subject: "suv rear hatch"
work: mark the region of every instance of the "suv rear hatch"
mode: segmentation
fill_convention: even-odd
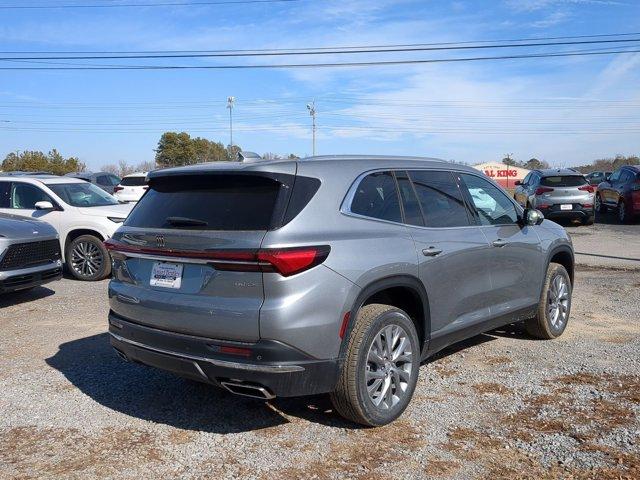
[[[536,194],[541,196],[546,203],[553,204],[571,205],[588,203],[592,205],[592,195],[595,190],[582,175],[558,175],[543,177],[540,182],[540,186],[536,192]]]
[[[115,314],[134,322],[160,329],[211,338],[251,342],[259,339],[259,311],[264,299],[263,271],[273,271],[275,260],[261,256],[259,249],[268,230],[281,226],[291,215],[288,210],[296,177],[296,162],[273,165],[277,171],[248,170],[231,166],[229,170],[208,170],[178,169],[176,174],[151,176],[148,191],[136,206],[124,224],[107,244],[114,258],[114,278],[110,287],[111,308]]]

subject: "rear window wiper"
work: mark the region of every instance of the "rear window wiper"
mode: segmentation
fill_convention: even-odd
[[[166,220],[170,225],[175,226],[207,226],[208,224],[207,222],[202,220],[191,218],[175,216],[171,216],[166,218]]]

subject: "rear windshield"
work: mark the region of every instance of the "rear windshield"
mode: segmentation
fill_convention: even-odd
[[[165,177],[152,181],[150,189],[137,204],[126,220],[125,225],[134,227],[176,229],[211,230],[266,230],[270,228],[280,186],[278,182],[264,177],[241,175],[222,175],[198,177]]]
[[[543,177],[540,183],[542,186],[555,187],[575,187],[580,186],[587,185],[587,181],[584,177],[575,175],[573,176],[555,176]]]
[[[123,186],[142,186],[146,185],[146,177],[142,176],[133,176],[129,177],[123,177],[120,183]]]

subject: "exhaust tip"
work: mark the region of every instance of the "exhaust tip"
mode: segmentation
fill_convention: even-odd
[[[247,384],[240,382],[223,381],[219,383],[226,389],[232,393],[243,396],[265,400],[272,400],[276,396],[263,387],[258,385]]]

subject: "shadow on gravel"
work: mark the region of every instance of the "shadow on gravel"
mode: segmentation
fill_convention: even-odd
[[[38,300],[55,294],[55,291],[42,286],[31,289],[15,292],[6,293],[0,295],[0,308],[8,307],[20,304],[23,304]]]
[[[124,362],[113,351],[109,342],[108,334],[104,333],[61,344],[56,354],[46,360],[47,364],[59,371],[78,389],[103,406],[130,416],[183,429],[224,434],[256,430],[288,423],[287,419],[264,401],[235,396],[215,387],[183,379],[157,369]]]

